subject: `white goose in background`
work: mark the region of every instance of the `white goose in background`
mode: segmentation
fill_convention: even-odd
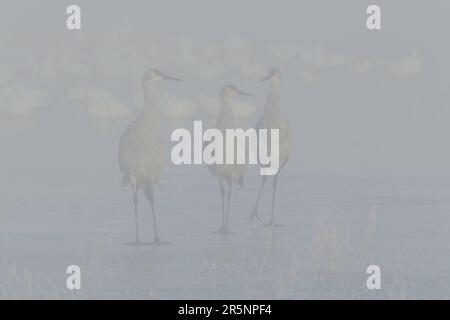
[[[160,137],[158,122],[159,122],[156,98],[156,85],[161,80],[171,80],[182,81],[179,79],[166,75],[155,69],[151,69],[146,72],[143,78],[142,82],[144,94],[144,107],[138,118],[134,121],[125,129],[120,138],[119,145],[119,160],[120,170],[123,175],[123,179],[124,185],[130,185],[132,189],[135,219],[136,239],[132,242],[127,244],[132,245],[150,244],[156,245],[169,244],[160,240],[158,234],[154,204],[154,191],[153,186],[159,183],[159,178],[163,163],[163,146]],[[142,189],[151,205],[154,229],[154,240],[149,243],[145,243],[141,242],[139,234],[138,199],[138,191]]]
[[[241,164],[215,164],[209,166],[211,172],[215,175],[219,182],[222,199],[222,223],[220,228],[215,232],[221,234],[228,234],[233,233],[228,229],[229,217],[229,209],[232,191],[232,185],[235,181],[242,187],[244,183],[244,179],[245,165]],[[222,88],[220,97],[221,105],[221,113],[215,128],[220,130],[224,138],[223,144],[224,146],[223,159],[226,159],[226,129],[235,129],[235,121],[231,105],[231,98],[237,95],[241,95],[252,96],[252,95],[238,89],[232,85],[226,85]],[[227,196],[225,201],[225,192],[224,183],[228,184]]]
[[[271,217],[266,226],[282,226],[275,223],[274,216],[274,208],[275,196],[277,185],[278,175],[287,162],[293,146],[293,141],[291,129],[286,118],[281,115],[279,108],[279,92],[281,81],[280,72],[276,69],[272,69],[267,76],[260,80],[263,81],[270,80],[270,87],[264,112],[256,125],[256,129],[269,129],[279,129],[279,170],[273,179],[273,187],[271,213]],[[256,203],[252,212],[248,217],[251,223],[256,218],[260,220],[258,213],[258,207],[262,192],[268,176],[263,175],[262,178],[262,183],[258,194]]]

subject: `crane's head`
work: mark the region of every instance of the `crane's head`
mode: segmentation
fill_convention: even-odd
[[[261,79],[261,81],[265,81],[270,80],[272,82],[279,82],[281,80],[280,73],[277,68],[274,68],[270,70],[268,75]]]
[[[150,69],[148,70],[147,70],[144,76],[143,81],[144,85],[147,84],[159,82],[161,80],[167,80],[182,81],[181,79],[170,76],[165,74],[161,72],[157,69]]]
[[[233,97],[237,95],[253,96],[252,94],[245,92],[239,89],[232,85],[225,85],[222,89],[221,96],[224,97]]]

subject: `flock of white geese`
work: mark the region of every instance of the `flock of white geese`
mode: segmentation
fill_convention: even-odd
[[[124,185],[129,185],[132,191],[135,221],[135,240],[127,244],[135,246],[144,245],[164,245],[170,243],[161,240],[158,233],[157,220],[154,204],[154,188],[159,185],[159,179],[163,163],[163,146],[158,127],[157,84],[162,80],[182,81],[177,78],[165,74],[156,69],[150,69],[145,74],[142,81],[144,96],[144,107],[136,120],[129,124],[120,137],[119,146],[119,163]],[[270,219],[266,226],[273,227],[281,226],[275,222],[275,197],[279,172],[287,162],[293,145],[291,130],[287,121],[280,112],[279,105],[279,91],[281,83],[280,71],[272,69],[266,77],[260,81],[270,81],[270,87],[264,112],[256,125],[256,129],[279,129],[279,143],[280,169],[273,179],[273,185],[271,215]],[[229,223],[230,204],[233,184],[236,183],[242,187],[244,183],[245,165],[239,164],[217,164],[209,166],[211,173],[217,178],[222,198],[222,216],[221,227],[215,232],[221,234],[230,234]],[[231,102],[235,95],[251,95],[231,85],[225,85],[220,92],[221,112],[215,128],[222,130],[236,128]],[[138,206],[138,194],[141,189],[143,191],[151,207],[154,230],[154,240],[150,242],[143,242],[140,237]],[[256,201],[255,207],[248,218],[250,222],[256,219],[261,220],[258,214],[258,205],[268,176],[263,176],[261,186]]]

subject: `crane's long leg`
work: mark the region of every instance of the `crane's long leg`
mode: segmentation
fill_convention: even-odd
[[[227,234],[235,233],[228,229],[229,215],[230,204],[231,200],[232,188],[232,181],[230,180],[229,182],[228,180],[229,186],[227,194],[226,209],[225,213],[222,227],[217,231],[217,233],[226,235]]]
[[[266,225],[266,226],[271,227],[280,227],[283,225],[275,223],[274,216],[275,197],[277,186],[277,182],[279,174],[281,170],[287,162],[287,159],[281,166],[278,171],[274,178],[273,185],[272,201],[271,212],[271,216],[270,220]]]
[[[220,188],[222,200],[222,222],[221,227],[214,233],[221,233],[225,228],[225,192],[224,188],[223,183],[220,179],[219,182]]]
[[[154,207],[154,196],[153,189],[151,185],[152,184],[147,184],[145,188],[145,192],[150,203],[152,212],[153,221],[155,236],[153,241],[148,244],[151,245],[167,245],[171,243],[167,242],[166,242],[159,239],[158,234],[156,217],[156,213]]]
[[[227,199],[226,214],[226,220],[225,224],[227,229],[228,229],[229,217],[229,213],[231,197],[232,189],[232,181],[229,182],[229,187],[227,195]]]
[[[262,175],[262,182],[259,191],[256,203],[254,208],[252,212],[247,218],[250,222],[251,224],[255,218],[261,221],[261,220],[258,214],[258,207],[264,186],[266,182],[267,178],[268,177],[264,175],[263,177]]]
[[[271,216],[270,220],[266,225],[266,226],[271,227],[278,227],[282,226],[282,225],[275,223],[274,217],[274,213],[275,197],[277,185],[278,174],[277,174],[274,179],[273,184],[272,202],[271,211]]]
[[[230,207],[232,191],[232,180],[230,180],[229,183],[229,187],[227,197],[226,215],[225,233],[228,234],[235,233],[228,229],[229,217],[230,211]]]
[[[134,206],[135,224],[135,241],[127,243],[125,244],[136,246],[141,245],[143,244],[140,239],[139,232],[139,226],[138,207],[138,201],[137,190],[133,189],[133,202]]]

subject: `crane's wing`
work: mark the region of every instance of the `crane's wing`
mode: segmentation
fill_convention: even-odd
[[[124,185],[130,182],[138,187],[150,181],[153,183],[158,183],[159,176],[163,165],[163,151],[161,142],[158,135],[145,131],[135,131],[136,127],[132,123],[123,133],[119,141],[119,155],[118,153],[120,171],[122,172]]]

